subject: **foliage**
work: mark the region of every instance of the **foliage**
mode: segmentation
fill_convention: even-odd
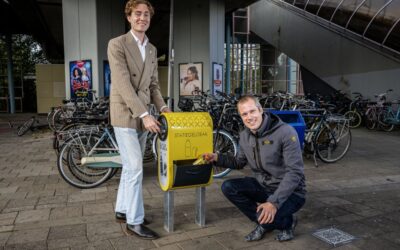
[[[39,43],[34,40],[31,36],[21,34],[17,34],[12,36],[12,58],[15,65],[20,65],[23,75],[35,75],[35,64],[48,63],[48,61],[45,56],[44,52],[41,47]],[[2,36],[0,40],[0,58],[6,66],[7,58],[7,49],[5,37],[6,36]]]

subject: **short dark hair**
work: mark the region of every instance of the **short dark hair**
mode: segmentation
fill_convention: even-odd
[[[136,8],[139,4],[143,4],[147,5],[147,6],[149,10],[151,18],[154,14],[154,9],[150,2],[146,0],[130,0],[126,3],[125,10],[125,14],[126,16],[130,16],[134,8]]]
[[[256,97],[252,95],[244,95],[240,97],[237,103],[237,107],[238,109],[239,105],[244,103],[250,100],[253,100],[257,107],[263,108],[262,107],[257,97]]]

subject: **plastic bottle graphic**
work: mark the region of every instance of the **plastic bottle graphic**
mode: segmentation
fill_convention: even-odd
[[[187,139],[185,143],[185,157],[189,158],[190,156],[191,158],[191,150],[192,146],[191,148],[191,143],[189,139]]]

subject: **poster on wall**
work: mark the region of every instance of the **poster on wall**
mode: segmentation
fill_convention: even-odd
[[[104,62],[103,60],[103,64],[104,80],[104,96],[108,97],[109,95],[110,97],[111,80],[111,73],[110,69],[109,62],[105,60]]]
[[[202,74],[203,70],[202,65],[203,67],[202,63],[183,63],[179,64],[179,70],[180,92],[180,96],[192,96],[200,94],[201,91],[203,91]]]
[[[223,91],[223,64],[213,63],[213,76],[212,80],[213,84],[213,94],[216,95],[216,91],[224,92]]]
[[[86,97],[91,98],[91,94],[90,96],[88,91],[92,89],[92,64],[91,60],[79,60],[75,61],[70,61],[70,81],[71,99],[78,98],[82,98]]]

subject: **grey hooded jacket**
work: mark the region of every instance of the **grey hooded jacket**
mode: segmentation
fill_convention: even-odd
[[[240,133],[239,151],[236,157],[223,154],[218,154],[218,160],[215,164],[222,167],[236,169],[240,169],[247,165],[251,168],[258,182],[269,191],[274,193],[265,200],[272,203],[279,209],[282,205],[292,193],[305,198],[306,191],[305,186],[304,166],[303,162],[301,149],[296,130],[291,126],[281,121],[279,117],[268,112],[263,115],[263,122],[255,135],[247,128]]]

